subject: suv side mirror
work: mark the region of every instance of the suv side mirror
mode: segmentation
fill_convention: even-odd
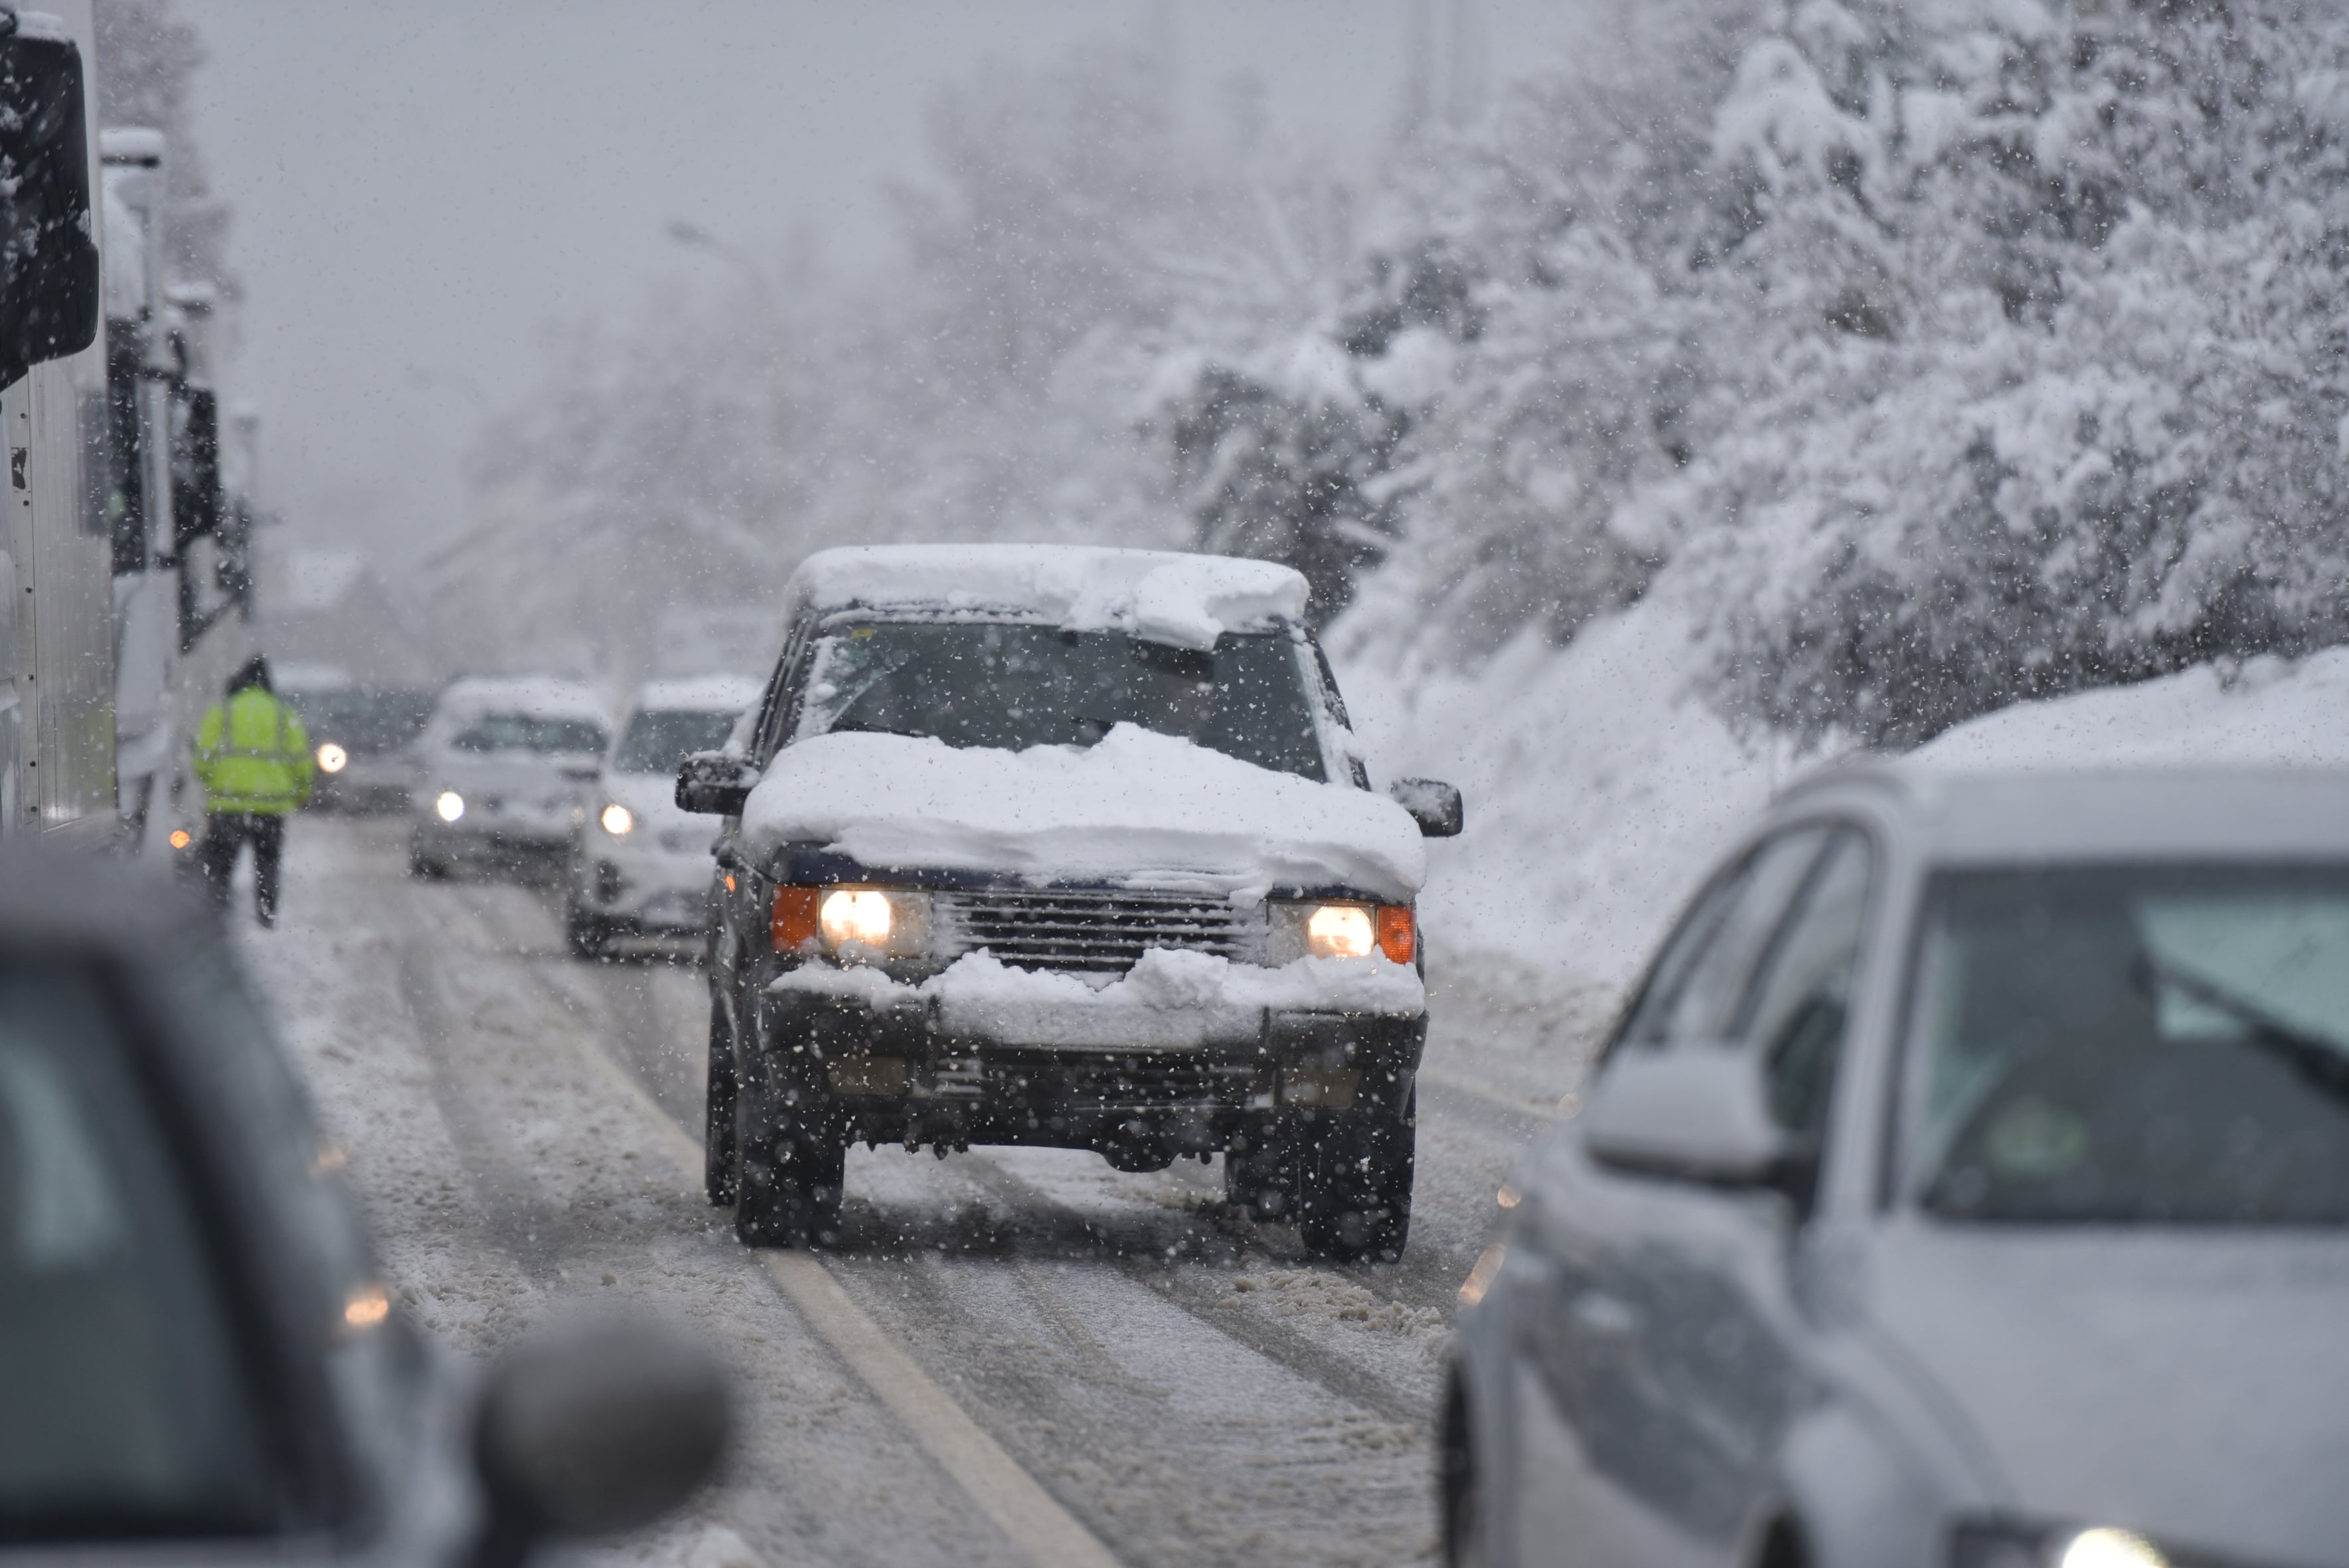
[[[1389,794],[1414,819],[1424,837],[1434,838],[1458,836],[1464,824],[1464,808],[1460,791],[1453,784],[1421,779],[1399,779],[1391,785]]]
[[[689,754],[678,770],[674,799],[680,810],[692,813],[728,816],[740,815],[759,775],[745,758],[722,751],[707,751]]]
[[[726,1444],[731,1412],[725,1376],[710,1354],[672,1332],[638,1322],[587,1319],[537,1333],[500,1357],[488,1375],[475,1421],[475,1458],[488,1498],[488,1518],[471,1568],[517,1568],[535,1547],[551,1539],[600,1535],[640,1527],[675,1508],[717,1472]]]
[[[1580,1119],[1585,1150],[1597,1162],[1648,1174],[1725,1186],[1775,1187],[1799,1195],[1815,1161],[1772,1116],[1758,1050],[1744,1045],[1682,1043],[1664,1047],[1626,1046],[1609,1055],[1585,1101]]]
[[[83,68],[77,43],[47,16],[18,14],[9,0],[0,0],[0,387],[15,383],[30,366],[78,352],[95,341],[100,307],[98,249],[94,236]]]

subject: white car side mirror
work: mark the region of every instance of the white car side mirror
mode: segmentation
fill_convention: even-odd
[[[1684,1042],[1668,1047],[1625,1046],[1610,1055],[1585,1101],[1580,1121],[1586,1150],[1598,1162],[1656,1175],[1724,1185],[1780,1186],[1809,1165],[1808,1153],[1773,1119],[1758,1052],[1749,1046]]]

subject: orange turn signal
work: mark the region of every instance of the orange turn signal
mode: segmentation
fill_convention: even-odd
[[[185,850],[191,841],[191,835],[184,829],[174,829],[169,835],[169,843],[173,850]]]
[[[1376,938],[1379,946],[1388,960],[1399,965],[1409,965],[1414,961],[1416,944],[1414,913],[1410,906],[1381,905],[1376,910]]]
[[[780,887],[776,892],[772,904],[771,926],[773,949],[778,952],[796,953],[814,943],[819,930],[818,914],[821,889],[807,887]]]

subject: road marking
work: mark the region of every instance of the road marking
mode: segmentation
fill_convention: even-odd
[[[857,1306],[820,1261],[802,1252],[767,1252],[761,1261],[816,1328],[888,1405],[934,1458],[1009,1537],[1027,1550],[1040,1568],[1115,1568],[1116,1561],[1106,1547],[1031,1477]]]
[[[801,1252],[761,1251],[759,1257],[766,1270],[823,1339],[890,1408],[912,1436],[1014,1543],[1025,1550],[1039,1568],[1117,1568],[1117,1561],[1105,1545],[1035,1480],[858,1306],[819,1259]],[[635,1078],[591,1041],[574,1036],[592,1066],[648,1113],[681,1169],[698,1184],[703,1173],[704,1150]]]
[[[1545,1109],[1543,1103],[1499,1091],[1468,1077],[1444,1068],[1423,1066],[1416,1074],[1418,1080],[1432,1082],[1444,1088],[1474,1097],[1520,1115],[1551,1122],[1563,1116],[1575,1097],[1570,1094],[1563,1100]]]

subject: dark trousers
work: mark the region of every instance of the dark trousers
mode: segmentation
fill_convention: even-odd
[[[278,903],[285,818],[276,814],[219,813],[208,816],[206,832],[198,848],[195,862],[217,905],[225,911],[230,900],[231,880],[242,846],[248,841],[254,846],[257,914],[264,923],[273,923]]]

